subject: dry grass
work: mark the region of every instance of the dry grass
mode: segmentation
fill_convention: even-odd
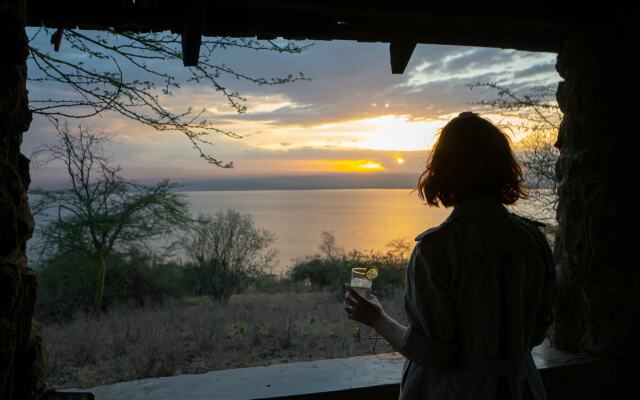
[[[355,322],[347,318],[342,305],[334,293],[288,293],[251,293],[234,296],[226,306],[215,305],[207,298],[193,298],[153,308],[122,307],[113,309],[98,320],[86,315],[78,315],[73,321],[63,324],[45,324],[44,330],[50,363],[50,385],[62,387],[89,387],[142,378],[206,372],[214,370],[388,352],[393,350],[384,340],[371,339],[373,332],[366,327],[361,333],[365,338],[358,342],[353,337]],[[390,315],[404,319],[402,289],[382,301]]]

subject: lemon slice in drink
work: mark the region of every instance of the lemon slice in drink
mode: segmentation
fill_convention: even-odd
[[[378,275],[378,269],[375,267],[370,267],[372,268],[368,268],[365,274],[366,278],[370,280],[374,280]]]
[[[351,269],[353,270],[352,271],[357,274],[365,275],[368,268],[359,267],[355,267]]]

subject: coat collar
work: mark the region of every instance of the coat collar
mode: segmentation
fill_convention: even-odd
[[[453,210],[447,219],[450,220],[455,218],[476,217],[493,217],[509,215],[510,211],[497,199],[492,197],[480,197],[478,198],[464,200],[453,207]]]
[[[497,217],[511,214],[509,210],[499,201],[492,197],[481,197],[462,201],[454,207],[448,218],[439,225],[426,230],[420,234],[414,239],[418,242],[427,236],[434,236],[446,230],[446,226],[453,220],[457,218],[480,217]]]

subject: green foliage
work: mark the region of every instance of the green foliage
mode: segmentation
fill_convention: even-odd
[[[248,275],[245,271],[232,269],[227,262],[221,260],[211,259],[204,259],[199,262],[185,265],[185,279],[191,289],[195,295],[204,295],[209,296],[215,301],[228,301],[231,295],[236,292],[246,288],[248,281]]]
[[[38,231],[41,245],[40,253],[54,258],[58,255],[72,254],[88,260],[97,260],[101,269],[94,277],[97,281],[94,305],[95,312],[100,314],[104,296],[107,267],[116,252],[126,246],[145,245],[146,241],[164,235],[185,224],[188,219],[187,205],[183,194],[177,193],[167,179],[150,186],[130,182],[119,175],[120,167],[112,165],[104,150],[106,138],[80,126],[76,135],[71,133],[66,125],[57,127],[58,141],[39,150],[36,156],[44,156],[44,162],[61,162],[65,167],[69,180],[69,187],[57,190],[39,190],[32,193],[36,199],[33,206],[34,214],[40,215],[39,223],[41,227]]]
[[[183,275],[183,269],[179,264],[162,260],[138,249],[133,248],[123,253],[113,251],[108,261],[110,267],[106,272],[106,282],[104,300],[105,307],[121,303],[132,303],[139,305],[161,302],[170,297],[181,297],[187,292]],[[57,253],[43,261],[37,266],[38,274],[38,312],[41,319],[67,319],[79,312],[87,312],[92,309],[100,265],[99,260],[89,257],[81,257],[73,253]]]
[[[249,279],[249,285],[253,286],[259,290],[266,290],[276,288],[280,286],[284,281],[277,275],[269,271],[259,270],[254,273]]]
[[[168,233],[188,221],[188,212],[184,195],[173,190],[175,186],[167,180],[162,180],[154,185],[142,185],[131,182],[119,175],[120,167],[112,165],[103,148],[106,138],[80,126],[75,135],[65,126],[58,129],[58,142],[39,150],[36,156],[44,156],[44,162],[62,161],[66,168],[69,187],[57,190],[33,190],[32,194],[36,199],[32,207],[35,214],[40,216],[40,224],[44,225],[39,231],[42,245],[41,252],[63,252],[71,250],[91,254],[106,253],[122,244],[135,244]]]
[[[333,286],[337,281],[347,282],[350,278],[350,269],[347,268],[346,264],[342,264],[339,260],[335,261],[327,257],[323,257],[319,255],[310,256],[296,262],[293,267],[289,272],[290,278],[295,281],[307,281],[316,289],[320,289],[327,286]]]
[[[378,267],[379,275],[373,282],[372,292],[376,294],[384,295],[394,288],[405,285],[406,266],[390,253],[385,254],[370,252],[366,253],[357,250],[353,250],[338,257],[333,257],[318,255],[307,257],[297,261],[289,271],[290,279],[297,282],[309,282],[314,289],[328,289],[335,290],[340,299],[344,294],[343,284],[351,281],[351,268],[362,267]]]
[[[98,261],[87,257],[82,257],[69,253],[58,253],[50,257],[35,268],[38,272],[38,306],[37,310],[41,318],[49,319],[68,318],[77,312],[87,311],[93,303],[93,297],[95,293],[96,279],[98,272]]]
[[[139,305],[144,305],[147,301],[160,302],[167,298],[184,296],[187,291],[185,284],[183,266],[173,261],[168,261],[135,248],[125,253],[123,261],[115,271],[122,276],[117,281],[126,283],[118,299],[128,300],[132,299]]]

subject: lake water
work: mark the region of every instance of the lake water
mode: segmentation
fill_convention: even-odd
[[[386,252],[386,244],[393,239],[404,239],[413,244],[415,237],[423,231],[439,224],[450,214],[451,209],[430,207],[423,204],[416,193],[408,189],[328,189],[324,190],[271,190],[249,191],[201,191],[185,192],[193,214],[210,213],[229,208],[252,214],[255,224],[274,233],[276,238],[274,246],[278,251],[279,267],[277,272],[285,270],[292,264],[294,259],[319,253],[322,231],[333,231],[338,246],[346,251],[354,249]],[[168,243],[165,239],[151,242],[151,248],[163,248]],[[527,207],[525,202],[509,208],[517,213]],[[32,248],[37,237],[29,242]]]
[[[193,213],[208,213],[227,208],[231,208],[251,213],[257,226],[270,230],[276,237],[275,245],[279,253],[279,263],[282,269],[292,264],[293,259],[317,253],[323,231],[332,231],[336,238],[337,245],[347,251],[353,249],[386,251],[386,244],[391,240],[401,238],[413,243],[415,237],[426,229],[439,224],[450,214],[451,209],[430,207],[423,204],[416,193],[408,189],[332,189],[326,190],[223,191],[209,191],[187,192]],[[516,212],[527,205],[523,203],[509,208]]]
[[[353,249],[366,250],[384,250],[387,243],[392,239],[403,238],[412,241],[414,237],[427,228],[441,223],[449,214],[450,210],[423,206],[416,194],[411,194],[409,190],[393,189],[384,190],[376,189],[345,190],[303,190],[187,192],[193,213],[200,213],[214,212],[219,209],[232,208],[252,214],[256,225],[269,230],[276,235],[275,246],[278,250],[280,263],[283,267],[290,264],[292,259],[317,253],[323,231],[332,231],[336,238],[337,245],[347,250]]]

